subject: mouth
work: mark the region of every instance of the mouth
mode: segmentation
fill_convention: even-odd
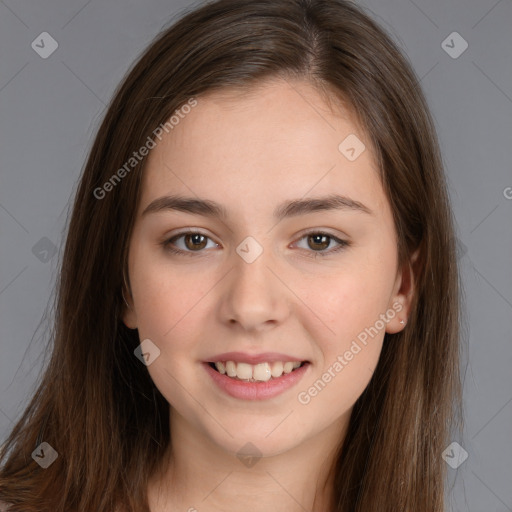
[[[281,361],[263,362],[256,364],[250,364],[243,362],[238,362],[230,360],[226,361],[209,362],[207,363],[212,369],[218,373],[234,380],[246,382],[266,382],[278,380],[284,376],[292,373],[305,366],[310,364],[309,361]]]
[[[241,400],[267,400],[278,396],[295,387],[308,372],[311,363],[307,361],[278,361],[274,360],[267,362],[261,360],[262,356],[258,356],[259,361],[254,364],[232,360],[220,361],[208,361],[201,363],[215,386],[214,389],[218,389],[230,397]]]

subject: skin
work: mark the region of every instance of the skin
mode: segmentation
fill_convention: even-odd
[[[199,97],[197,105],[150,153],[142,185],[142,196],[130,244],[129,261],[130,296],[123,322],[139,332],[140,340],[150,339],[160,350],[160,355],[147,368],[153,381],[171,406],[172,453],[148,485],[151,511],[239,511],[251,503],[252,512],[327,510],[331,485],[328,471],[335,447],[342,441],[354,404],[368,384],[379,359],[385,332],[394,333],[404,328],[399,319],[407,319],[415,282],[410,264],[398,269],[397,239],[390,206],[382,188],[368,137],[361,131],[354,117],[340,106],[333,111],[312,84],[273,79],[242,95],[226,90]],[[275,398],[259,401],[246,401],[230,397],[218,389],[200,363],[212,356],[226,351],[281,352],[312,363],[300,383]],[[276,221],[272,216],[275,207],[283,201],[323,196],[335,192],[365,204],[374,214],[348,210],[320,211]],[[209,199],[222,204],[229,212],[226,220],[171,210],[141,215],[153,200],[170,193]],[[402,311],[390,318],[341,371],[334,372],[332,366],[364,329],[371,326],[398,303]],[[181,236],[173,245],[193,255],[174,255],[161,245],[185,228],[197,228],[208,239],[196,241]],[[350,134],[356,134],[367,148],[355,161],[349,161],[337,147]],[[235,250],[248,235],[256,239],[264,251],[253,263],[247,263]],[[330,368],[331,381],[306,404],[298,401],[298,393],[306,391]],[[263,456],[251,467],[245,466],[235,454],[250,441]],[[351,245],[335,253],[338,243],[331,237],[325,242],[310,239],[303,233],[313,231],[349,241]]]

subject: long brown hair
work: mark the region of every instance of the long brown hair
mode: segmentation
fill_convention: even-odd
[[[146,494],[149,477],[159,465],[170,441],[169,405],[154,385],[146,368],[133,354],[140,342],[137,331],[128,329],[121,320],[128,247],[141,190],[141,178],[146,159],[126,167],[134,152],[155,138],[155,130],[192,98],[201,101],[201,94],[232,87],[243,90],[270,78],[306,80],[331,98],[342,100],[352,108],[373,145],[384,189],[392,208],[398,240],[399,264],[403,264],[419,248],[415,271],[416,289],[407,325],[402,332],[385,336],[381,357],[371,381],[354,406],[347,435],[340,441],[334,471],[333,501],[337,512],[442,512],[445,481],[444,464],[441,455],[452,427],[461,425],[461,391],[459,371],[459,281],[455,251],[454,225],[434,125],[415,73],[389,36],[359,7],[346,0],[223,0],[198,7],[161,33],[138,60],[118,88],[96,136],[78,188],[71,217],[59,279],[51,357],[35,395],[9,435],[1,453],[0,498],[12,504],[13,512],[110,512],[120,506],[125,511],[149,511]],[[58,452],[58,458],[45,470],[30,455],[43,440]],[[122,180],[112,180],[112,176],[125,165]]]

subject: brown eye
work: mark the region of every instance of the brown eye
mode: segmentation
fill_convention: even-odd
[[[188,234],[184,235],[185,246],[189,249],[194,250],[199,249],[203,249],[206,245],[207,237],[203,235],[198,233]]]
[[[327,235],[323,234],[313,234],[308,236],[308,241],[309,247],[313,249],[324,250],[329,246],[331,237]]]
[[[214,243],[209,237],[199,232],[189,231],[177,235],[163,242],[162,244],[165,250],[175,254],[193,256],[195,253],[200,254],[207,253],[203,249],[207,248],[208,241],[218,248],[218,244]]]
[[[351,245],[351,243],[345,240],[339,239],[338,237],[322,232],[310,232],[303,235],[299,241],[306,240],[306,247],[302,247],[308,253],[307,256],[315,258],[318,256],[322,257],[325,256],[329,256],[342,250]],[[331,245],[331,241],[335,243],[334,247],[327,249]]]

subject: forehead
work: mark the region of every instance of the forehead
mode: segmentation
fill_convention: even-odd
[[[262,205],[273,197],[300,197],[312,190],[319,193],[339,192],[374,196],[373,203],[382,201],[382,192],[379,188],[378,172],[370,142],[353,114],[334,96],[329,100],[324,93],[306,82],[282,80],[273,80],[245,90],[233,88],[210,92],[197,98],[197,105],[180,118],[179,122],[150,152],[144,173],[141,209],[152,199],[167,192],[183,193],[211,198],[220,202],[224,199],[259,197]],[[340,150],[340,145],[349,137],[355,137],[366,147],[355,161],[350,161]]]

